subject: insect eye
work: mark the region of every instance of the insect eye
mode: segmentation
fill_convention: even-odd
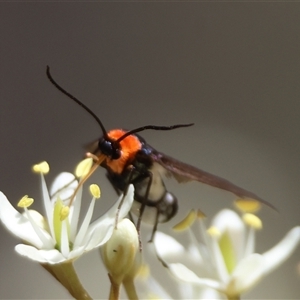
[[[113,142],[104,138],[101,138],[98,145],[101,152],[105,155],[111,157],[111,159],[117,159],[121,157],[121,153],[119,147]]]

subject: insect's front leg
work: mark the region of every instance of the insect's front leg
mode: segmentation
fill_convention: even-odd
[[[154,237],[157,230],[158,225],[159,221],[159,217],[160,213],[158,208],[157,208],[155,221],[152,231],[150,240],[147,242],[152,243],[153,241]]]
[[[153,176],[152,172],[150,171],[148,171],[145,177],[147,178],[148,177],[149,179],[147,185],[145,194],[142,199],[140,208],[139,213],[139,215],[137,223],[137,230],[140,235],[140,230],[142,218],[144,211],[146,207],[150,190],[152,184]]]

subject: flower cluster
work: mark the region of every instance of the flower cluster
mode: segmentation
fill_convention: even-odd
[[[20,254],[42,263],[56,264],[75,259],[84,253],[100,246],[109,240],[112,234],[115,222],[116,213],[123,195],[106,214],[91,223],[95,202],[100,196],[99,188],[93,184],[91,188],[92,198],[88,209],[80,226],[78,225],[81,207],[82,188],[79,189],[70,208],[67,203],[78,185],[76,177],[71,173],[64,172],[57,176],[49,192],[43,175],[48,172],[49,168],[45,162],[34,167],[41,175],[42,197],[45,210],[45,217],[34,210],[29,210],[28,207],[33,203],[33,199],[26,196],[21,199],[17,206],[24,208],[24,214],[19,213],[11,204],[3,193],[0,193],[0,218],[5,227],[15,235],[25,242],[16,246],[15,250]],[[133,187],[130,186],[126,195],[119,213],[119,218],[121,219],[126,216],[131,207],[133,199]]]
[[[276,246],[262,254],[255,252],[255,231],[262,229],[262,221],[253,213],[244,213],[241,218],[235,211],[227,209],[221,210],[213,219],[208,229],[205,224],[205,216],[199,211],[192,210],[184,220],[174,227],[174,231],[183,231],[188,234],[191,243],[183,245],[170,236],[160,232],[156,232],[153,244],[141,245],[141,239],[134,224],[130,220],[125,218],[132,206],[134,197],[134,186],[129,185],[127,190],[104,215],[92,221],[94,207],[101,194],[100,189],[96,184],[90,185],[91,198],[86,212],[82,211],[81,205],[84,183],[91,173],[93,162],[91,157],[79,163],[74,174],[65,172],[58,175],[49,189],[43,176],[49,172],[49,165],[45,162],[34,166],[34,171],[40,174],[44,215],[31,209],[35,200],[26,195],[19,201],[18,206],[23,212],[17,211],[2,192],[0,192],[0,220],[7,229],[22,241],[15,248],[17,253],[39,263],[65,287],[75,299],[93,299],[82,286],[72,263],[83,254],[98,247],[111,284],[109,299],[119,299],[121,286],[123,285],[129,299],[139,299],[134,280],[145,271],[143,277],[147,277],[148,286],[140,293],[145,297],[154,297],[171,298],[163,286],[154,278],[146,275],[141,249],[155,248],[154,253],[176,280],[177,298],[184,299],[190,298],[205,299],[239,299],[241,295],[254,286],[289,257],[300,242],[300,226],[291,229]],[[252,209],[256,208],[254,203]]]
[[[188,246],[184,246],[178,242],[172,237],[161,232],[157,232],[154,243],[157,255],[170,272],[174,276],[181,281],[190,284],[197,289],[198,295],[207,298],[210,294],[214,298],[221,298],[225,296],[229,299],[238,299],[240,295],[250,289],[264,277],[286,260],[292,253],[300,242],[300,225],[289,231],[286,235],[276,246],[264,253],[260,254],[255,252],[255,231],[261,229],[262,223],[258,217],[249,213],[244,214],[242,219],[236,212],[228,209],[224,209],[217,214],[212,221],[210,228],[206,229],[203,219],[204,216],[200,213],[192,210],[179,229],[188,229],[192,241]],[[200,233],[197,236],[191,226],[197,219]],[[199,291],[199,287],[203,288]],[[215,292],[219,293],[217,296]]]
[[[95,184],[90,185],[90,191],[92,198],[85,214],[81,212],[82,186],[81,182],[85,177],[92,165],[92,159],[87,159],[78,164],[75,174],[64,172],[56,177],[49,191],[43,175],[49,172],[49,165],[45,162],[34,166],[33,171],[40,173],[41,179],[42,199],[45,211],[45,215],[28,208],[33,204],[34,200],[26,195],[19,201],[18,206],[23,209],[24,213],[19,213],[8,200],[4,194],[0,191],[0,218],[4,226],[13,234],[24,242],[15,247],[16,252],[38,262],[66,288],[75,299],[92,299],[82,285],[73,266],[73,261],[78,258],[84,253],[106,244],[118,227],[118,219],[122,223],[124,217],[128,214],[133,202],[134,189],[132,185],[129,186],[126,195],[121,195],[116,203],[101,217],[91,222],[96,199],[100,198],[100,188]],[[80,225],[80,215],[83,220]]]

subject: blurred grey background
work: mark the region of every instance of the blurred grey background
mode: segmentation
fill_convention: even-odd
[[[0,188],[14,204],[26,193],[35,198],[35,209],[40,207],[40,184],[38,176],[31,173],[31,165],[42,160],[49,161],[51,172],[47,177],[48,184],[59,171],[71,171],[84,152],[83,145],[99,137],[101,133],[95,121],[84,111],[59,92],[50,84],[45,75],[46,65],[50,65],[53,77],[66,89],[85,103],[97,114],[108,129],[119,127],[131,129],[147,124],[164,125],[194,122],[196,126],[169,132],[146,132],[142,134],[153,147],[174,157],[226,178],[259,195],[276,206],[280,214],[266,207],[259,215],[264,223],[264,228],[257,236],[257,252],[264,252],[274,245],[293,227],[299,224],[300,178],[300,141],[299,136],[300,118],[300,17],[300,3],[191,2],[187,3],[100,3],[61,2],[43,3],[2,3],[0,5],[1,68],[0,93],[1,97],[0,122],[1,153],[0,160]],[[38,264],[17,255],[13,250],[18,241],[1,226],[0,298],[15,299],[71,298]],[[160,227],[165,233],[192,208],[201,208],[210,218],[223,207],[231,207],[232,195],[197,183],[182,185],[167,180],[166,185],[180,198],[180,212],[173,221]],[[242,298],[247,299],[300,299],[300,278],[295,268],[300,259],[299,247],[294,256]],[[108,295],[108,280],[96,250],[75,263],[84,284],[93,297],[102,298]],[[117,199],[101,168],[92,179],[101,185],[103,198],[97,215]],[[164,274],[161,265],[153,263],[157,272]]]

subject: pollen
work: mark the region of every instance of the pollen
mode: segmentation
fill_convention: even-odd
[[[262,222],[258,217],[253,214],[249,213],[247,213],[243,215],[243,221],[249,226],[257,230],[262,229]]]
[[[61,208],[60,215],[60,220],[62,221],[66,219],[69,215],[70,208],[68,207],[70,206],[64,206]]]
[[[99,186],[96,184],[91,184],[89,188],[90,189],[90,193],[93,194],[91,195],[97,199],[99,199],[101,195],[101,192]]]
[[[48,173],[50,169],[49,164],[45,161],[42,162],[38,164],[35,164],[32,168],[33,172],[38,173],[46,174]]]
[[[28,195],[25,195],[25,196],[21,198],[22,199],[18,202],[17,206],[23,208],[27,208],[31,206],[34,201],[34,199],[33,198],[29,198]]]
[[[260,202],[256,200],[252,199],[238,199],[234,202],[236,207],[241,211],[245,213],[253,213],[258,211],[259,209],[260,211],[261,206]]]
[[[86,176],[89,172],[91,168],[93,163],[93,159],[89,157],[81,161],[77,166],[75,170],[75,173],[76,177],[82,177]]]
[[[185,218],[173,227],[173,230],[176,231],[183,231],[192,226],[197,217],[197,212],[195,210],[191,210]]]

